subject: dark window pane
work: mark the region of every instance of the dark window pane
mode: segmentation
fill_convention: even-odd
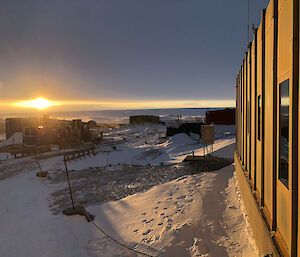
[[[287,187],[288,185],[288,181],[289,159],[289,80],[286,80],[279,85],[280,103],[279,101],[280,107],[280,161],[279,178]]]

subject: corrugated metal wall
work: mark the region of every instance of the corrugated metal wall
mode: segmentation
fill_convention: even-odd
[[[236,117],[237,125],[237,145],[236,150],[245,174],[248,178],[270,230],[275,231],[276,239],[283,253],[287,256],[300,256],[300,235],[297,234],[300,229],[298,220],[300,192],[297,187],[300,182],[298,174],[298,154],[300,158],[298,139],[299,107],[299,17],[299,0],[270,0],[268,7],[262,11],[262,17],[260,26],[254,30],[253,42],[250,44],[237,77],[237,87],[236,91],[237,101]],[[288,84],[288,112],[283,120],[288,120],[288,158],[288,171],[284,180],[281,175],[281,160],[282,142],[281,127],[282,117],[280,104],[283,99],[280,94],[283,81]]]

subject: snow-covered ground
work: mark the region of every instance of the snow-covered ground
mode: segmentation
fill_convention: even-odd
[[[161,125],[142,125],[138,126],[129,126],[123,127],[110,131],[109,135],[104,137],[104,141],[108,144],[114,140],[122,143],[116,144],[116,150],[113,151],[111,146],[103,147],[99,149],[99,153],[97,156],[84,160],[74,161],[71,165],[72,169],[82,169],[88,167],[95,167],[108,165],[125,164],[145,165],[149,164],[154,165],[177,163],[183,161],[186,156],[192,154],[193,150],[196,155],[203,155],[203,149],[200,140],[196,134],[189,136],[186,134],[178,134],[168,139],[164,139],[166,132],[165,126]],[[215,143],[213,147],[216,156],[221,155],[222,157],[233,158],[232,151],[228,150],[228,151],[220,153],[216,150],[224,149],[224,147],[231,146],[235,143],[235,126],[217,126],[215,135],[216,139]]]
[[[63,205],[70,206],[70,201],[65,201],[68,192],[65,181],[62,157],[59,151],[39,155],[39,160],[42,170],[48,170],[50,178],[36,178],[37,166],[36,162],[31,156],[16,160],[4,159],[0,162],[0,225],[1,229],[0,242],[0,256],[105,256],[143,256],[122,246],[109,238],[96,228],[96,224],[110,236],[122,244],[140,251],[148,252],[149,256],[168,256],[172,257],[195,256],[258,256],[257,251],[238,189],[233,164],[215,171],[205,172],[201,169],[180,164],[187,154],[193,151],[197,154],[202,154],[201,144],[195,135],[190,136],[179,134],[171,138],[164,138],[165,128],[160,125],[144,126],[128,126],[111,130],[96,150],[97,155],[68,162],[76,200],[87,204],[87,211],[95,215],[95,224],[87,223],[84,217],[78,216],[67,217],[59,212],[55,216],[52,208]],[[235,140],[234,126],[216,128],[215,156],[232,158]],[[114,188],[127,190],[118,201],[105,201],[101,204],[97,203],[97,198],[103,197],[102,191],[98,191],[97,184],[108,187],[113,195]],[[149,189],[140,185],[147,182],[153,186]],[[139,187],[143,189],[136,191],[132,190]],[[106,180],[110,185],[105,185]]]

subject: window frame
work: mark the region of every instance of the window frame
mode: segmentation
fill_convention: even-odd
[[[289,169],[290,165],[289,161],[290,151],[289,143],[290,141],[290,137],[289,132],[290,126],[289,122],[290,122],[290,94],[290,83],[288,78],[280,83],[279,84],[279,135],[279,141],[278,139],[279,147],[279,160],[278,175],[278,179],[284,184],[287,189],[289,189]],[[282,153],[282,136],[281,138],[282,132],[282,87],[286,85],[287,83],[288,88],[287,93],[288,91],[288,107],[287,134],[287,169],[285,172],[285,177],[282,170],[282,157],[281,159]]]

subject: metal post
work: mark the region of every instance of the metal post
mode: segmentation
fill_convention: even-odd
[[[42,172],[39,162],[36,155],[36,151],[35,154],[35,158],[40,172]]]
[[[67,166],[66,160],[64,155],[64,161],[65,169],[67,177],[67,179],[69,190],[70,195],[72,204],[72,208],[75,209],[74,207],[74,203],[72,193],[70,182],[68,171]]]

